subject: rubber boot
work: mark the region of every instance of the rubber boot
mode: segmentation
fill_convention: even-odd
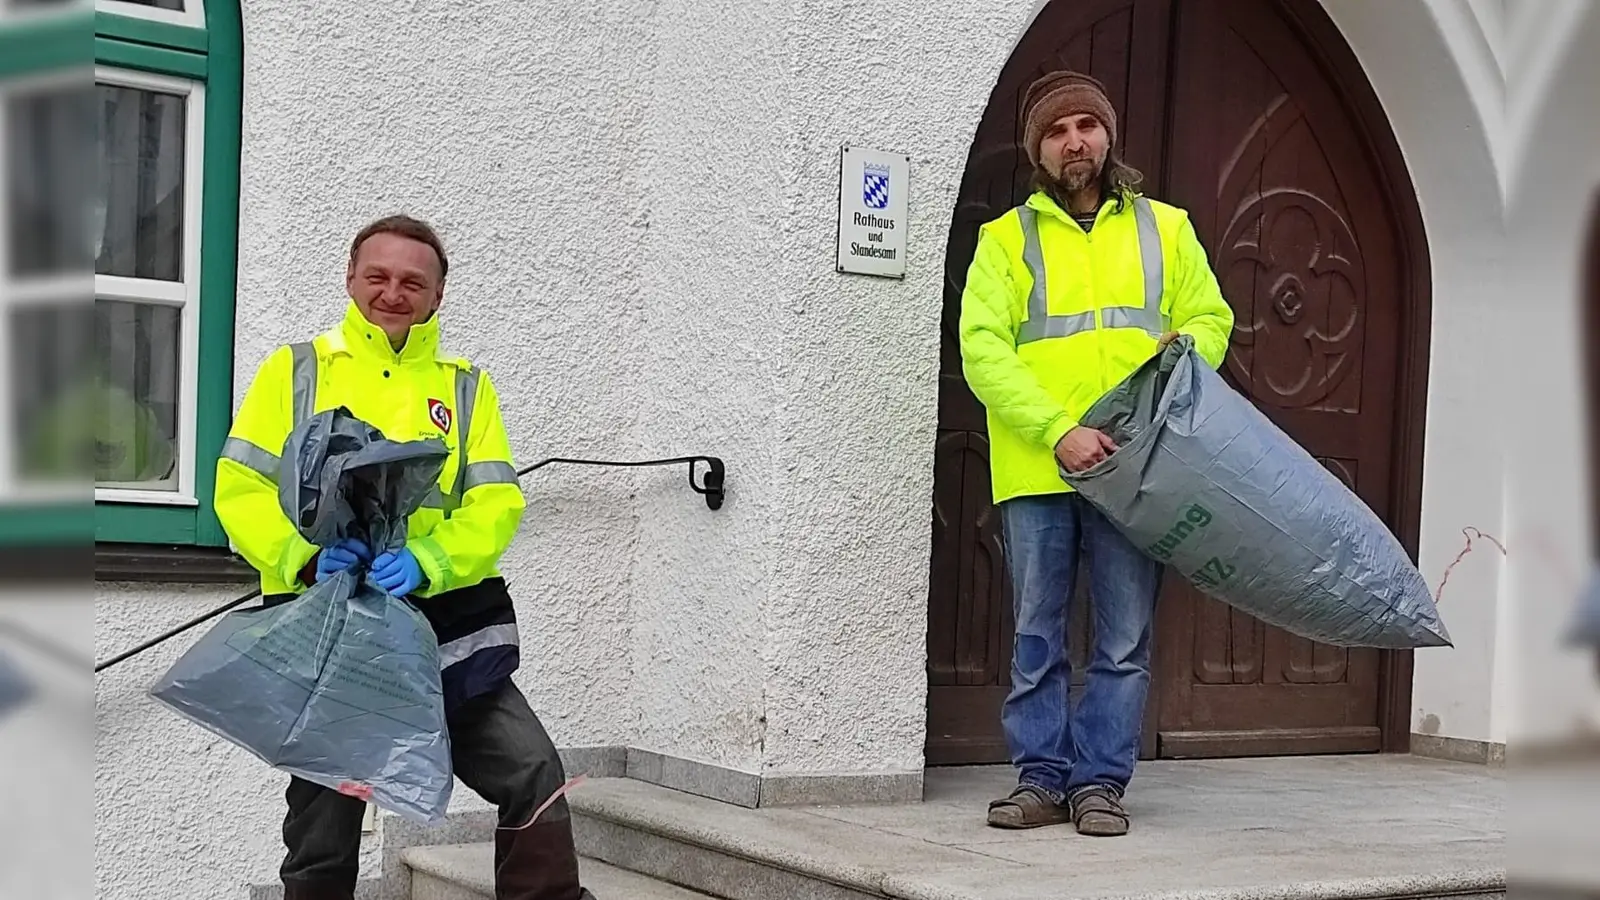
[[[353,900],[353,887],[340,881],[284,881],[284,900]]]
[[[557,819],[541,819],[521,828],[497,828],[495,836],[495,866],[496,900],[595,900],[592,894],[581,887],[570,816]]]

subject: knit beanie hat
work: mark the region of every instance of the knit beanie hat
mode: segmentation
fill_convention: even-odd
[[[1058,71],[1044,75],[1031,84],[1024,97],[1025,148],[1032,164],[1038,167],[1040,144],[1045,133],[1054,122],[1064,116],[1088,113],[1099,119],[1107,131],[1111,147],[1115,147],[1117,139],[1117,121],[1103,84],[1089,75],[1070,71]]]

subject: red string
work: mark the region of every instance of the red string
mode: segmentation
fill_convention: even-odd
[[[581,774],[571,778],[555,790],[551,796],[544,801],[534,812],[528,822],[520,826],[511,827],[501,826],[501,830],[524,830],[536,822],[540,815],[560,798],[574,788],[584,783],[587,779],[587,775]]]
[[[1474,536],[1491,542],[1504,556],[1508,555],[1507,550],[1503,543],[1493,536],[1484,533],[1472,526],[1461,529],[1466,539],[1465,545],[1458,555],[1445,569],[1435,593],[1435,604],[1441,601],[1445,586],[1453,570],[1474,548]]]

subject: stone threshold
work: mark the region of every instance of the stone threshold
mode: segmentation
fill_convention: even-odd
[[[603,746],[560,749],[567,777],[583,774],[591,778],[626,778],[750,809],[773,807],[879,803],[888,804],[920,801],[923,796],[923,771],[894,773],[790,773],[763,775],[632,747]]]
[[[1063,869],[1042,870],[966,848],[940,845],[916,837],[860,827],[797,810],[746,810],[621,778],[591,783],[572,795],[575,832],[581,853],[654,878],[721,897],[745,900],[773,897],[803,897],[821,900],[993,900],[998,897],[1037,900],[1375,900],[1380,898],[1501,897],[1506,891],[1505,868],[1310,881],[1306,880],[1182,890],[1111,891],[1084,886]],[[1107,842],[1084,839],[1075,854],[1116,851]],[[1185,867],[1202,861],[1167,858],[1145,860],[1148,865]],[[1144,878],[1135,876],[1124,881],[1124,888],[1137,886]]]
[[[841,804],[920,802],[923,795],[923,773],[801,774],[758,775],[720,766],[633,748],[628,748],[623,775],[627,778],[751,809],[771,807]]]
[[[483,843],[412,848],[403,854],[403,860],[410,869],[410,900],[494,900],[493,844]],[[713,900],[706,895],[608,865],[592,858],[583,857],[579,859],[580,879],[583,886],[601,900]]]
[[[1448,761],[1494,766],[1504,766],[1506,762],[1506,743],[1414,733],[1410,735],[1410,755]]]

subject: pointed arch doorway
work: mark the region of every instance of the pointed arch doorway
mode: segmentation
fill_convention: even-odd
[[[964,385],[956,336],[961,291],[980,225],[1026,199],[1029,170],[1017,122],[1022,93],[1035,76],[1062,65],[1089,72],[1105,82],[1118,113],[1126,159],[1146,174],[1145,192],[1188,209],[1238,321],[1223,375],[1373,507],[1414,555],[1418,537],[1429,312],[1429,265],[1420,211],[1396,141],[1360,65],[1316,0],[1054,0],[1041,11],[1001,73],[972,145],[947,244],[930,591],[927,763],[932,765],[1004,762],[998,710],[1008,690],[1013,622],[997,511],[991,504],[983,410]],[[1201,596],[1170,576],[1162,588],[1144,757],[1203,757],[1405,750],[1409,736],[1410,654],[1331,648],[1288,635]],[[1080,583],[1072,624],[1075,680],[1081,680],[1088,603]]]

